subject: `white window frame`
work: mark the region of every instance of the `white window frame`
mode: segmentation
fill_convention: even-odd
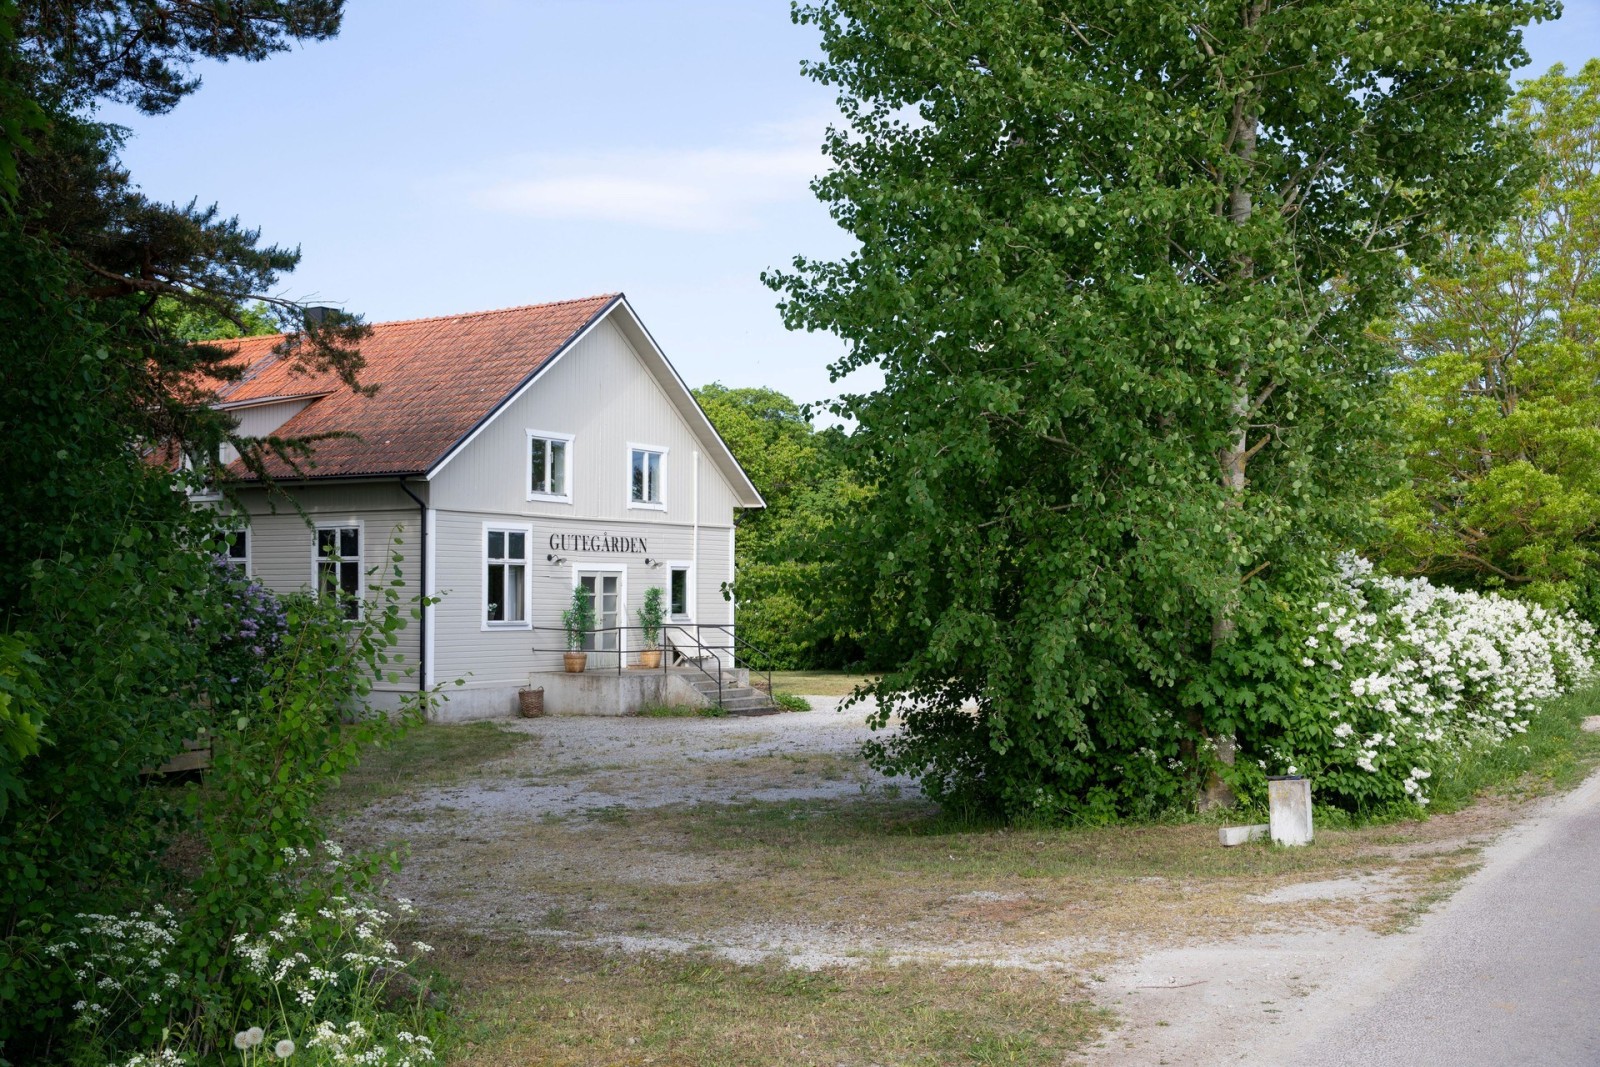
[[[225,537],[229,539],[235,536],[242,538],[245,552],[242,557],[232,557],[231,552],[231,545],[222,552],[222,560],[227,566],[237,567],[238,573],[245,577],[250,577],[252,573],[252,557],[253,539],[251,527],[241,526],[227,531]]]
[[[694,566],[691,560],[666,561],[666,569],[668,573],[668,581],[666,589],[667,599],[667,622],[672,623],[692,623],[696,616],[696,598]],[[686,572],[686,614],[678,615],[671,612],[671,578],[673,571],[682,570]]]
[[[364,559],[367,542],[363,520],[353,518],[339,521],[320,521],[315,524],[310,546],[311,562],[311,588],[314,595],[321,599],[323,594],[320,578],[320,563],[323,558],[319,555],[318,543],[321,530],[357,529],[358,547],[356,563],[357,567],[358,587],[356,598],[356,618],[348,621],[356,621],[364,617],[366,612],[366,572]],[[350,561],[341,557],[342,563]]]
[[[632,509],[667,511],[666,483],[667,479],[669,448],[662,446],[631,442],[627,444],[625,488],[627,507]],[[659,500],[655,501],[635,501],[632,496],[632,478],[633,456],[637,452],[655,453],[660,455],[659,474],[657,487]]]
[[[571,567],[571,589],[575,590],[580,584],[582,573],[619,575],[618,588],[618,649],[613,653],[608,650],[598,650],[596,654],[605,655],[615,654],[624,657],[628,654],[629,603],[627,598],[629,566],[622,564],[595,563],[573,563]],[[599,623],[597,608],[595,622]]]
[[[221,501],[223,496],[220,487],[216,485],[214,480],[207,480],[201,488],[187,488],[188,496],[191,501],[208,503]],[[179,470],[188,473],[195,473],[198,469],[189,453],[185,451],[180,455]]]
[[[482,552],[480,622],[482,631],[526,631],[531,629],[533,569],[533,528],[531,524],[486,521],[482,525]],[[523,600],[522,621],[494,621],[489,619],[489,588],[488,569],[491,563],[488,551],[490,532],[519,533],[525,534],[523,565]]]
[[[572,504],[574,434],[528,428],[526,432],[524,456],[524,487],[527,500],[568,504]],[[563,483],[566,491],[560,494],[533,491],[532,486],[532,467],[531,444],[534,439],[564,443]]]

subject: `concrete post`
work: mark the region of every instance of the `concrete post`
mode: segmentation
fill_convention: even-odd
[[[1273,776],[1268,779],[1270,837],[1275,844],[1295,846],[1309,844],[1313,838],[1313,826],[1310,779],[1299,776]]]

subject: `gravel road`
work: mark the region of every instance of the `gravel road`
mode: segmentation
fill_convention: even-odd
[[[1483,853],[1485,864],[1448,904],[1436,906],[1411,932],[1384,937],[1361,924],[1269,921],[1274,907],[1400,898],[1410,891],[1383,871],[1347,870],[1325,880],[1291,880],[1256,897],[1266,918],[1249,934],[1209,942],[1153,937],[1143,945],[1098,943],[1079,937],[1037,939],[1005,924],[985,943],[931,942],[913,925],[787,922],[762,914],[761,895],[781,873],[746,870],[738,856],[684,852],[672,838],[629,837],[631,851],[596,850],[590,830],[619,813],[681,810],[685,806],[916,796],[915,782],[882,778],[859,761],[866,709],[813,698],[813,712],[748,719],[541,718],[504,724],[537,743],[483,768],[483,772],[380,801],[354,821],[370,840],[410,840],[414,853],[396,888],[467,929],[504,929],[627,951],[711,951],[737,961],[779,958],[795,967],[845,965],[901,957],[1010,967],[1081,967],[1096,1001],[1113,1010],[1123,1024],[1087,1053],[1094,1067],[1287,1063],[1328,1064],[1600,1064],[1600,775],[1574,793],[1541,804],[1531,818]],[[753,886],[744,908],[681,932],[669,912],[647,933],[607,916],[630,902],[697,886]],[[943,910],[1001,907],[1026,894],[956,892]],[[581,934],[553,925],[558,914],[581,919]]]

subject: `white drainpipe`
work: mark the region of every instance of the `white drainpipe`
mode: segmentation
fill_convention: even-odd
[[[689,587],[686,591],[691,621],[698,623],[698,587],[699,577],[698,566],[699,544],[699,453],[695,450],[692,454],[692,505],[693,509],[692,528],[691,574],[689,580]]]

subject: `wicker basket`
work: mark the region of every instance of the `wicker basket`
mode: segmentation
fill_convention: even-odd
[[[542,687],[519,690],[519,717],[528,718],[541,717],[545,714],[544,709],[544,691]]]

